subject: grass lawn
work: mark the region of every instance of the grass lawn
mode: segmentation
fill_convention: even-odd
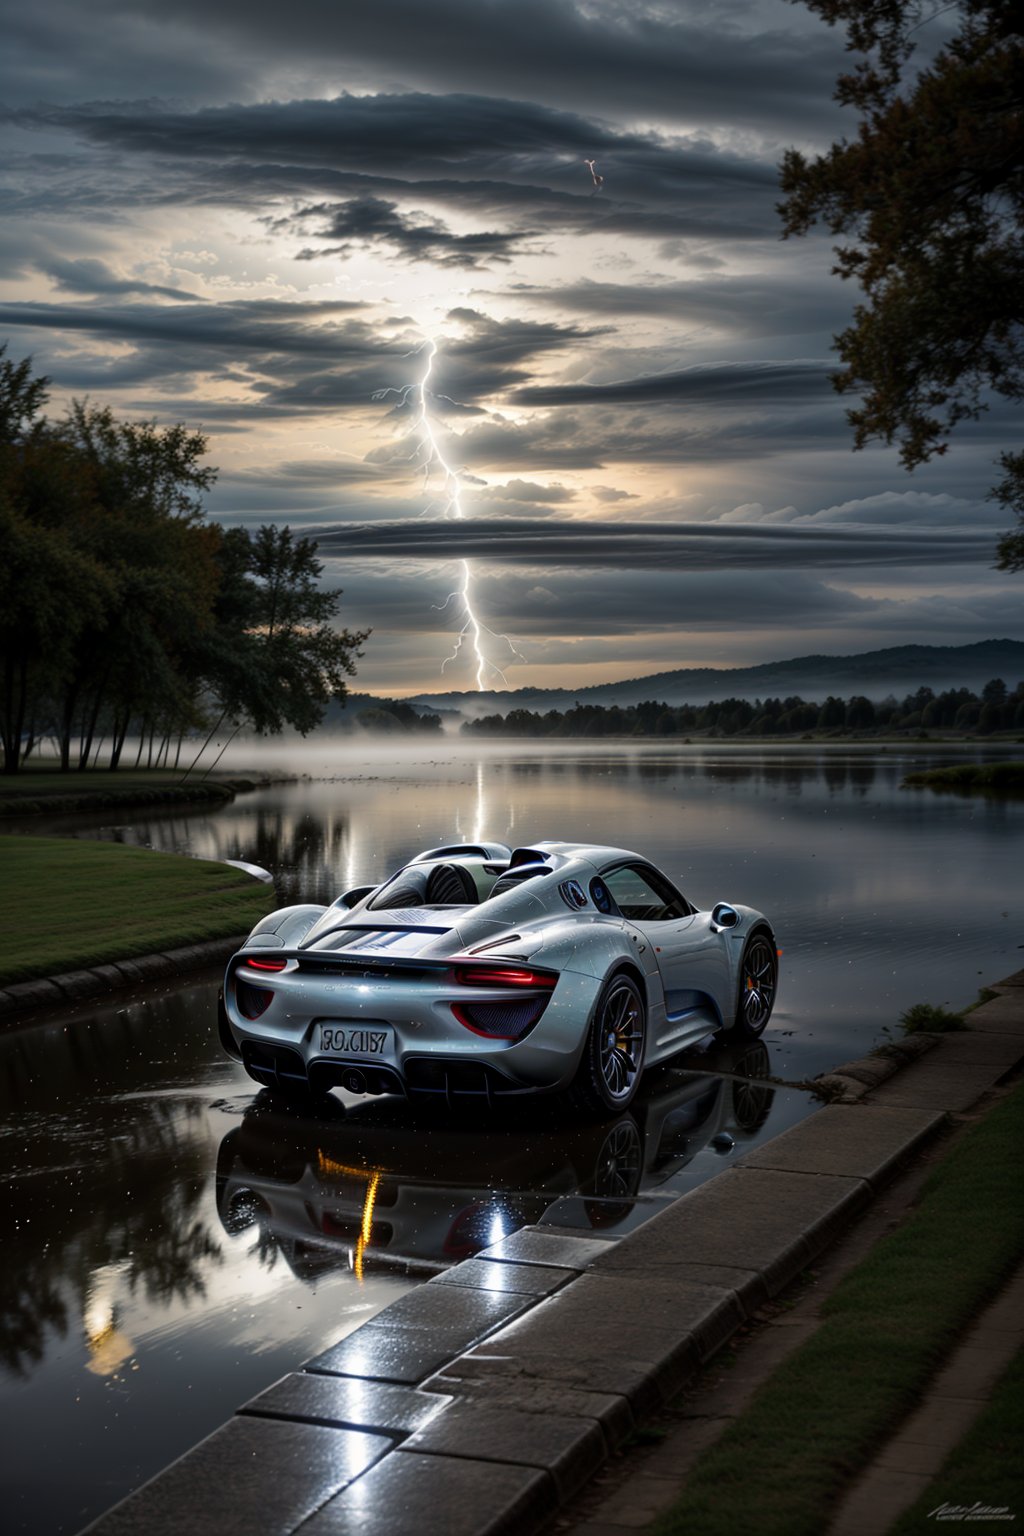
[[[182,785],[183,770],[170,769],[109,772],[104,769],[62,772],[55,765],[22,771],[12,776],[0,775],[0,818],[37,814],[58,814],[114,806],[209,802],[219,803],[231,798],[234,791],[254,787],[251,781],[231,778],[203,779],[197,774]]]
[[[1024,1086],[1020,1086],[959,1138],[930,1177],[911,1216],[841,1281],[823,1307],[823,1325],[764,1384],[749,1406],[697,1463],[678,1501],[652,1527],[657,1536],[731,1536],[750,1531],[762,1536],[817,1536],[828,1527],[837,1496],[911,1410],[950,1346],[1009,1274],[1024,1248],[1024,1202],[1020,1200],[1019,1149],[1024,1128]],[[999,1502],[983,1488],[976,1496],[988,1503]]]
[[[0,837],[0,985],[45,976],[186,944],[245,933],[276,901],[272,888],[227,865],[96,841],[11,835]]]
[[[1004,1508],[1019,1517],[1024,1511],[1024,1349],[1018,1352],[995,1389],[990,1400],[960,1445],[956,1447],[926,1492],[894,1525],[889,1536],[919,1536],[932,1512],[942,1505],[969,1507],[979,1504],[992,1508]],[[991,1528],[1016,1522],[985,1521]]]

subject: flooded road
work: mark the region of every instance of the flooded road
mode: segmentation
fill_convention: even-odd
[[[0,1412],[4,1418],[4,1530],[71,1533],[221,1422],[242,1401],[369,1317],[402,1291],[526,1223],[543,1222],[618,1235],[815,1108],[808,1093],[787,1086],[870,1049],[913,1001],[965,1005],[979,986],[1021,965],[1020,862],[1024,807],[900,790],[901,776],[920,759],[913,751],[600,746],[422,748],[403,759],[393,747],[328,750],[295,763],[315,778],[266,787],[217,812],[85,818],[29,826],[259,864],[273,871],[280,901],[323,900],[381,875],[429,844],[458,839],[527,843],[546,836],[614,842],[653,857],[699,907],[730,899],[758,906],[774,919],[783,954],[779,1004],[763,1043],[741,1048],[712,1042],[648,1077],[631,1113],[597,1125],[567,1119],[559,1106],[514,1107],[485,1122],[415,1112],[398,1101],[334,1098],[314,1113],[273,1102],[219,1051],[214,1021],[216,978],[91,1006],[0,1039],[4,1267],[0,1273]]]

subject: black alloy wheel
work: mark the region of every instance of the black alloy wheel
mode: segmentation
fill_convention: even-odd
[[[639,987],[628,974],[620,972],[607,981],[596,1005],[574,1089],[576,1099],[585,1110],[605,1114],[624,1109],[633,1099],[638,1089],[644,1063],[647,1031],[646,1008]]]
[[[761,1128],[767,1119],[774,1101],[775,1089],[762,1081],[770,1075],[770,1061],[767,1048],[759,1042],[752,1045],[734,1064],[735,1076],[732,1083],[733,1118],[739,1131],[750,1134]]]
[[[635,1120],[630,1116],[617,1123],[607,1135],[598,1153],[593,1178],[585,1192],[601,1199],[630,1199],[638,1192],[642,1170],[643,1141]]]
[[[762,933],[751,938],[746,946],[740,970],[740,980],[735,1027],[737,1034],[748,1037],[756,1037],[762,1034],[770,1018],[776,996],[778,968],[776,952],[773,943]]]

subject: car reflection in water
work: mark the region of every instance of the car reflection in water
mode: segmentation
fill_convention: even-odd
[[[569,1122],[541,1101],[493,1112],[486,1121],[460,1112],[446,1120],[397,1100],[362,1101],[350,1109],[331,1097],[304,1108],[262,1092],[220,1145],[217,1169],[217,1208],[228,1233],[255,1232],[257,1254],[270,1266],[282,1255],[298,1279],[311,1284],[326,1272],[349,1267],[360,1280],[369,1265],[428,1275],[473,1255],[521,1227],[544,1221],[609,1236],[624,1233],[659,1210],[662,1196],[680,1193],[695,1181],[673,1183],[703,1149],[739,1153],[760,1135],[776,1095],[768,1082],[769,1054],[764,1042],[721,1046],[701,1059],[702,1072],[665,1068],[652,1072],[633,1108],[610,1123]]]

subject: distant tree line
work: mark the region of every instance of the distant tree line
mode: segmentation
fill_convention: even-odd
[[[674,737],[694,733],[721,736],[787,736],[818,732],[848,732],[946,730],[983,735],[1024,727],[1024,681],[1011,692],[1002,679],[992,679],[977,695],[966,687],[938,693],[924,686],[899,701],[891,695],[877,703],[860,694],[846,699],[830,695],[820,704],[797,696],[748,700],[733,697],[700,705],[673,706],[652,700],[629,706],[578,704],[566,711],[533,712],[522,708],[465,722],[460,731],[470,736],[533,737],[594,737],[609,736]]]
[[[352,723],[357,728],[377,733],[396,734],[440,734],[442,730],[442,718],[433,712],[421,712],[405,701],[382,698],[374,700],[372,705],[357,706],[352,713]]]
[[[338,631],[332,623],[341,594],[321,591],[315,543],[276,526],[227,530],[205,521],[202,500],[217,472],[202,463],[208,440],[183,426],[119,420],[107,409],[76,401],[60,422],[40,417],[49,381],[31,376],[29,360],[14,364],[0,346],[0,732],[4,774],[15,774],[40,742],[54,742],[62,768],[123,765],[128,739],[135,743],[134,766],[179,763],[183,740],[198,731],[207,744],[222,726],[274,733],[289,725],[304,734],[319,723],[329,700],[343,698],[367,632]]]

